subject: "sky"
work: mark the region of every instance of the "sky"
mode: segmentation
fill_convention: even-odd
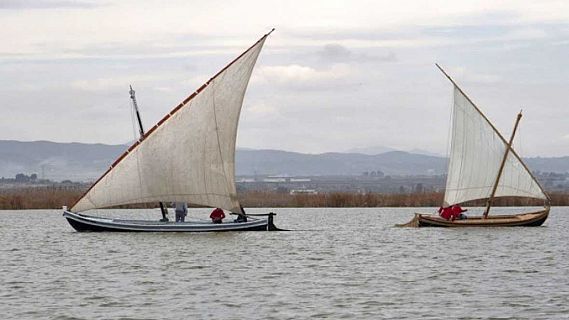
[[[150,127],[203,83],[272,28],[277,28],[266,42],[250,82],[242,110],[237,143],[240,148],[277,149],[309,153],[344,152],[352,149],[381,146],[404,150],[420,149],[444,155],[448,152],[453,85],[434,66],[438,62],[453,78],[504,135],[509,138],[517,112],[522,109],[524,114],[514,148],[523,156],[569,156],[569,111],[567,93],[569,86],[569,1],[335,1],[331,0],[289,1],[186,1],[0,0],[0,111],[0,140],[76,142],[118,144],[133,141],[134,133],[128,87],[131,83],[136,91],[145,126]]]

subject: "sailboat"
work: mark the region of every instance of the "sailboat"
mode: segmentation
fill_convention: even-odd
[[[486,208],[481,216],[469,216],[465,219],[451,221],[434,214],[428,214],[416,213],[413,219],[408,223],[400,226],[422,227],[500,227],[523,226],[541,226],[547,218],[550,210],[550,199],[540,184],[521,158],[512,147],[513,140],[522,114],[518,114],[510,139],[507,142],[490,121],[446,72],[437,64],[438,69],[450,80],[454,88],[453,116],[450,153],[443,207],[462,204],[469,201],[486,199]],[[544,200],[544,208],[533,212],[507,215],[489,215],[494,199],[500,197],[522,197]]]
[[[63,215],[76,231],[121,231],[182,232],[279,230],[273,223],[274,213],[260,214],[246,214],[238,201],[235,183],[235,151],[238,121],[247,86],[257,59],[267,37],[272,33],[273,29],[235,59],[179,104],[147,132],[143,130],[132,88],[130,92],[138,120],[141,138],[128,148],[68,211],[65,206]],[[207,220],[199,220],[183,222],[172,222],[167,219],[164,203],[185,202],[197,205],[223,209],[240,216],[232,222],[215,223]],[[163,218],[157,221],[116,219],[86,215],[84,211],[121,205],[159,202]]]

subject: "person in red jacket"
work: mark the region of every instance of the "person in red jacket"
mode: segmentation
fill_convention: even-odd
[[[452,208],[451,206],[445,207],[441,206],[438,210],[439,215],[443,218],[447,220],[450,220],[452,216]]]
[[[222,221],[225,217],[224,211],[222,209],[218,208],[214,209],[210,215],[211,220],[212,218],[212,223],[216,223],[217,224],[222,223]]]
[[[452,208],[452,220],[458,219],[459,220],[467,219],[467,216],[464,214],[462,213],[467,211],[467,209],[463,209],[458,205],[453,205]]]
[[[463,209],[458,205],[452,205],[454,206],[443,207],[441,206],[438,211],[440,216],[445,219],[448,220],[452,221],[456,219],[460,220],[465,219],[468,217],[462,213],[467,211],[467,209]]]

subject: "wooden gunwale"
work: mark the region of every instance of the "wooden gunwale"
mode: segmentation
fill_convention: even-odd
[[[472,216],[465,220],[459,220],[449,221],[443,218],[434,215],[417,213],[413,219],[417,219],[418,226],[421,227],[421,224],[429,223],[429,226],[452,227],[499,227],[533,225],[534,222],[547,219],[550,210],[550,206],[542,210],[533,212],[510,215],[504,215],[490,216],[486,218],[482,216]]]

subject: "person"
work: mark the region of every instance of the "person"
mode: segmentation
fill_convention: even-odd
[[[158,220],[161,222],[169,222],[168,214],[168,210],[166,206],[161,202],[159,203],[162,215],[162,219]]]
[[[237,213],[237,217],[234,221],[234,222],[239,223],[243,222],[247,222],[247,216],[244,209],[242,205],[240,205],[241,211],[241,213]]]
[[[438,210],[439,215],[443,218],[450,221],[467,219],[467,216],[462,213],[467,211],[467,209],[463,209],[458,205],[452,205],[454,206],[449,206],[445,207],[441,206]]]
[[[214,209],[210,215],[211,220],[212,218],[212,223],[218,224],[223,222],[222,221],[225,217],[224,211],[222,209],[218,208]]]
[[[185,202],[177,202],[173,205],[175,205],[175,216],[176,222],[185,222],[185,218],[188,212],[187,205]]]
[[[441,206],[438,210],[439,215],[443,218],[447,220],[450,220],[452,216],[452,207],[450,206],[445,207]]]
[[[460,220],[467,219],[467,216],[462,213],[467,211],[467,209],[464,209],[457,204],[456,204],[452,206],[453,220],[456,220],[454,219]]]
[[[237,213],[237,217],[234,221],[234,222],[239,223],[243,222],[247,222],[247,218],[246,214],[241,213]]]

